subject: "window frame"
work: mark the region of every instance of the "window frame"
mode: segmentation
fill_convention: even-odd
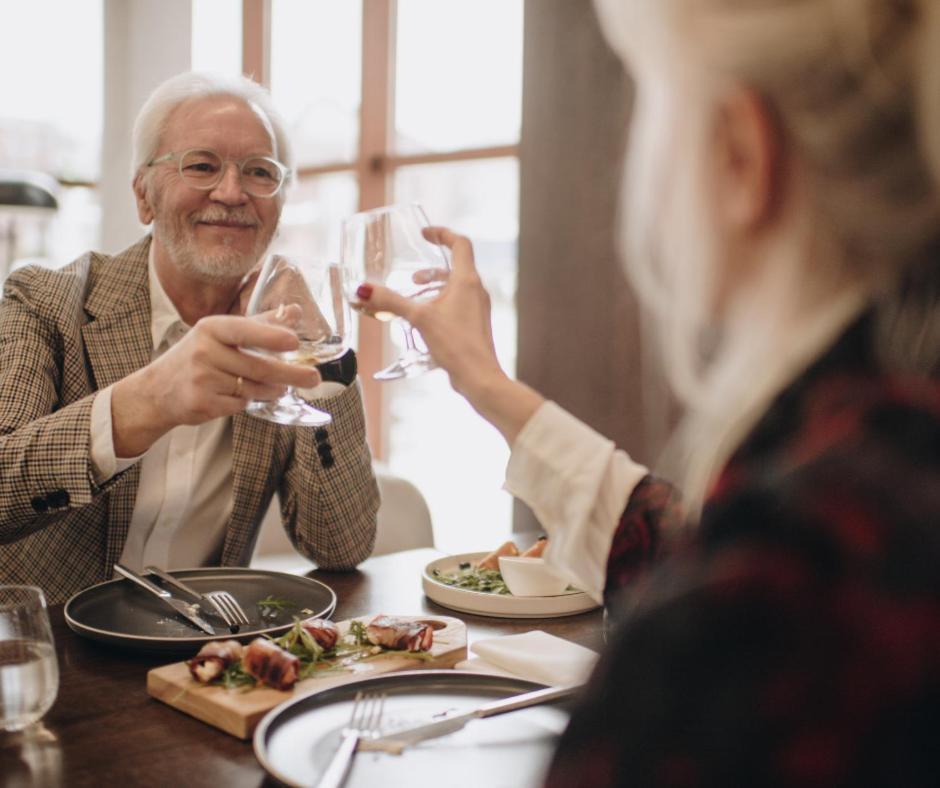
[[[392,199],[392,184],[397,169],[408,166],[504,158],[520,158],[520,143],[494,146],[460,148],[442,152],[397,155],[390,149],[395,129],[394,104],[396,73],[396,36],[397,0],[362,0],[362,56],[359,143],[355,160],[350,162],[336,162],[298,168],[296,175],[299,181],[344,172],[355,174],[359,190],[358,210],[364,211],[387,204]],[[372,378],[372,374],[383,366],[388,336],[386,325],[374,320],[360,319],[358,357],[365,404],[367,432],[371,450],[375,459],[386,460],[388,452],[388,388]],[[243,0],[242,51],[243,74],[270,88],[271,20],[271,0]]]

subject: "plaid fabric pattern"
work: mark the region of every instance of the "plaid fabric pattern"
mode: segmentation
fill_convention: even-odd
[[[697,537],[668,557],[655,572],[647,573],[634,606],[601,664],[561,743],[548,780],[549,786],[940,786],[940,442],[940,382],[936,379],[904,379],[881,373],[872,355],[870,323],[865,317],[780,397],[723,472],[708,501]],[[622,555],[649,555],[649,549],[616,551],[611,562],[615,588]],[[624,527],[617,536],[628,541],[632,530]],[[631,521],[656,522],[634,513]],[[655,512],[659,499],[646,495]]]
[[[80,589],[109,578],[123,548],[136,497],[140,469],[136,465],[96,486],[90,466],[90,416],[94,392],[122,378],[151,361],[150,308],[147,268],[149,236],[115,257],[90,252],[61,270],[23,268],[7,279],[0,308],[0,583],[33,583],[43,588],[51,602],[61,602]],[[286,527],[297,549],[326,568],[350,568],[371,554],[379,499],[368,450],[359,388],[356,384],[324,405],[335,418],[327,433],[333,462],[323,462],[314,429],[283,427],[240,414],[233,418],[234,511],[227,525],[221,560],[224,565],[245,565],[251,556],[259,525],[274,492],[280,492]]]

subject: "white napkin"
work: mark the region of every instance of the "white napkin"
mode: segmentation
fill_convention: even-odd
[[[495,674],[528,679],[549,685],[572,685],[585,683],[598,657],[596,652],[574,643],[539,630],[529,632],[481,640],[473,643],[470,648],[476,657],[457,663],[456,669]]]

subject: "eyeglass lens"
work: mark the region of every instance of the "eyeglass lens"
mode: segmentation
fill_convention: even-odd
[[[214,188],[222,179],[224,162],[218,154],[209,150],[192,150],[185,153],[180,160],[180,172],[183,179],[192,186],[202,189]],[[270,196],[278,190],[282,180],[282,172],[272,160],[262,157],[245,159],[240,166],[243,188],[250,194],[257,196]]]

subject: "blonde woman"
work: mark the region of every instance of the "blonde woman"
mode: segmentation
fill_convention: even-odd
[[[436,301],[420,304],[363,284],[360,309],[398,312],[418,328],[456,390],[501,431],[512,448],[506,487],[531,505],[551,538],[545,558],[600,600],[642,577],[635,607],[600,666],[560,745],[549,779],[551,786],[940,785],[940,222],[940,2],[929,0],[597,0],[603,28],[638,86],[623,196],[623,246],[632,280],[661,328],[666,365],[689,414],[683,427],[684,471],[671,487],[528,386],[508,378],[497,364],[489,326],[489,301],[475,271],[470,241],[438,227],[428,235],[453,249],[453,274]],[[717,338],[706,359],[697,354],[704,333]]]

